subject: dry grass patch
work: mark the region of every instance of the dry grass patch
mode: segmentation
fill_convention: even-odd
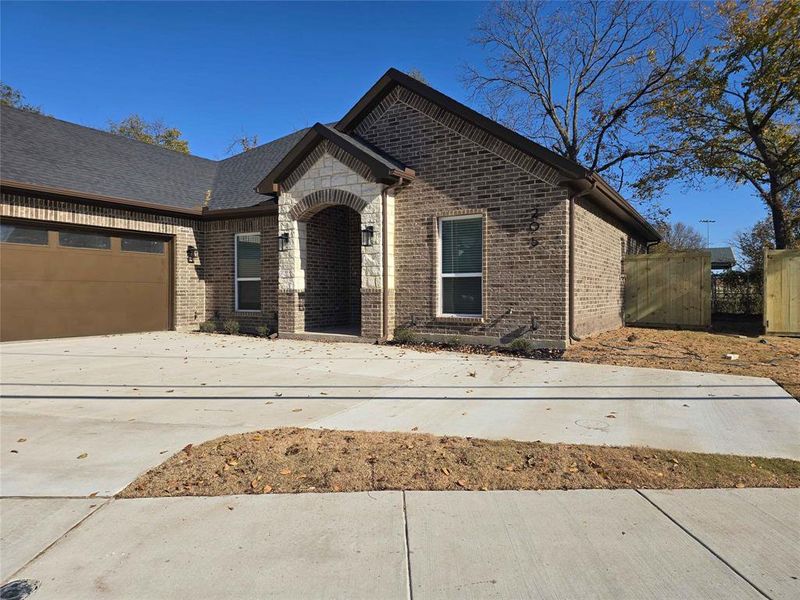
[[[755,336],[751,337],[728,334],[625,327],[593,336],[571,346],[563,355],[564,360],[624,366],[647,367],[765,377],[773,379],[796,398],[800,398],[800,339],[775,336]],[[730,353],[739,355],[738,360],[730,360],[724,357]]]
[[[393,432],[365,432],[282,428],[221,437],[196,446],[191,445],[137,479],[121,492],[121,498],[204,495],[391,490],[500,490],[623,488],[800,487],[800,461],[682,452],[636,447],[614,447],[480,439]]]

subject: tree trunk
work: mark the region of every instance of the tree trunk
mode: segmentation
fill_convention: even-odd
[[[771,192],[770,205],[775,237],[775,245],[776,249],[781,249],[792,248],[795,242],[792,229],[789,225],[788,212],[780,193]]]

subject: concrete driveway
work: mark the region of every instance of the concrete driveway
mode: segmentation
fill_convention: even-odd
[[[580,490],[569,492],[399,492],[117,500],[110,497],[142,472],[186,445],[228,433],[286,425],[423,431],[499,438],[635,445],[800,458],[800,405],[769,380],[752,378],[439,353],[425,354],[388,347],[261,340],[192,334],[160,333],[6,344],[0,347],[2,390],[0,418],[0,580],[28,580],[38,587],[31,600],[109,598],[633,598],[795,598],[800,592],[800,493],[796,490]]]
[[[0,408],[0,493],[4,496],[111,496],[135,478],[190,442],[195,444],[225,434],[287,425],[344,429],[418,431],[492,438],[619,445],[637,445],[697,451],[800,458],[800,405],[770,379],[445,353],[425,353],[383,346],[310,342],[167,332],[160,333],[9,343],[0,346],[2,393]]]

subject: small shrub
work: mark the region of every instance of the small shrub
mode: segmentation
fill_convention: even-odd
[[[256,328],[257,335],[260,337],[267,337],[269,336],[271,332],[269,327],[265,325],[261,325]]]
[[[515,339],[509,344],[509,348],[515,351],[527,354],[533,353],[534,348],[533,344],[529,340],[520,337]]]
[[[199,326],[199,331],[206,333],[213,333],[217,331],[217,326],[215,322],[210,320],[206,320],[208,321],[201,322]]]
[[[445,343],[446,346],[451,347],[459,347],[463,345],[462,339],[458,336],[451,336],[453,337],[449,337]]]
[[[231,335],[235,335],[239,333],[240,329],[240,325],[238,321],[231,319],[223,322],[223,328],[226,333]]]
[[[417,341],[417,334],[408,328],[396,328],[394,332],[394,341],[398,343],[413,343]]]

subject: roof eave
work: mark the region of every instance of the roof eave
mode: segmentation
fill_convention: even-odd
[[[652,225],[626,200],[601,177],[595,173],[587,176],[575,179],[561,181],[562,185],[576,192],[590,196],[598,206],[608,213],[627,225],[649,243],[661,242],[662,237]]]

